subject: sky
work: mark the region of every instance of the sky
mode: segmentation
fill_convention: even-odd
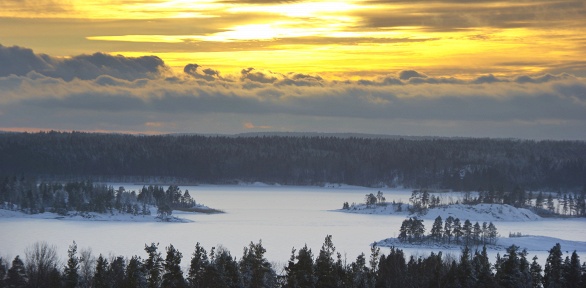
[[[186,133],[229,134],[248,132],[303,132],[388,134],[393,135],[478,137],[569,140],[586,140],[586,3],[582,0],[532,0],[510,1],[419,0],[303,1],[249,0],[153,1],[131,0],[2,0],[0,6],[0,131],[78,131],[146,134]]]

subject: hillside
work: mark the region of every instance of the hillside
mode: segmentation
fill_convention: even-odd
[[[563,191],[582,191],[586,172],[586,141],[534,141],[507,139],[437,138],[395,138],[378,138],[356,135],[347,137],[329,136],[288,136],[230,136],[167,135],[145,136],[117,134],[44,132],[40,133],[0,133],[0,177],[24,176],[44,180],[90,180],[103,182],[174,183],[199,183],[222,184],[244,182],[279,183],[285,185],[321,185],[325,183],[340,183],[371,187],[425,187],[465,191],[498,190],[509,191],[519,186],[526,190]]]

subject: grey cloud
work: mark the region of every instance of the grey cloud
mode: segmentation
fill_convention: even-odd
[[[503,5],[493,5],[495,1],[475,1],[443,0],[431,2],[422,0],[420,1],[371,1],[376,5],[393,4],[395,8],[391,12],[384,9],[369,11],[361,11],[356,15],[363,18],[363,25],[367,27],[378,27],[420,26],[435,31],[450,31],[478,27],[514,28],[529,27],[553,27],[560,26],[567,27],[584,25],[583,19],[586,14],[586,7],[582,1],[574,0],[546,1],[531,0],[519,2],[499,2]],[[420,5],[421,2],[429,3],[431,5]]]
[[[155,78],[160,76],[167,68],[162,60],[157,56],[127,57],[119,55],[115,56],[102,53],[97,53],[90,55],[80,55],[65,59],[57,59],[44,54],[36,54],[30,49],[15,46],[11,47],[0,46],[0,76],[6,76],[12,74],[20,76],[25,75],[30,72],[34,72],[51,77],[57,78],[61,78],[67,81],[71,81],[75,78],[86,80],[95,79],[103,75],[107,75],[113,77],[130,81],[143,78]]]
[[[161,63],[150,58],[128,58],[94,54],[76,59],[81,67],[94,67],[79,73],[96,77],[56,77],[47,71],[60,71],[54,67],[62,64],[47,56],[35,55],[32,51],[17,47],[1,49],[28,61],[23,64],[27,68],[18,73],[5,73],[0,76],[0,122],[4,126],[30,125],[34,122],[47,125],[74,121],[71,115],[90,118],[113,127],[151,122],[153,115],[167,120],[180,119],[186,123],[195,119],[213,122],[224,121],[219,115],[227,115],[238,120],[237,125],[256,117],[263,117],[263,123],[274,126],[265,119],[284,117],[303,123],[308,119],[338,119],[332,122],[372,123],[397,122],[426,123],[428,130],[435,122],[449,123],[455,127],[470,127],[471,123],[509,123],[507,135],[524,129],[529,125],[537,129],[542,122],[559,130],[567,129],[565,136],[586,138],[586,131],[576,131],[575,127],[586,127],[586,79],[566,74],[524,75],[508,78],[488,74],[469,80],[445,76],[430,76],[416,70],[403,70],[394,75],[382,75],[374,80],[344,81],[329,81],[319,76],[293,72],[282,74],[248,68],[242,70],[240,79],[221,79],[219,71],[190,63],[183,70],[193,77],[128,77],[132,75],[144,76],[161,67]],[[330,127],[315,121],[306,130],[329,131]],[[16,71],[14,67],[1,65],[2,69]],[[203,76],[215,81],[202,81]],[[96,129],[88,123],[87,130]]]
[[[256,70],[254,69],[256,68],[248,67],[250,68],[242,69],[241,72],[241,80],[249,80],[254,82],[265,83],[273,83],[278,80],[277,76],[281,76],[281,75],[270,72],[264,72]]]
[[[204,68],[201,66],[197,64],[189,64],[184,67],[184,73],[185,73],[197,79],[202,79],[208,81],[212,81],[222,79],[222,78],[219,71],[209,68]]]
[[[492,74],[488,74],[490,75],[485,75],[477,77],[476,79],[472,81],[472,83],[479,84],[489,83],[504,82],[508,80],[499,79]]]
[[[423,78],[427,78],[427,76],[414,70],[404,70],[399,72],[399,79],[403,80],[407,80],[414,77]]]
[[[32,71],[42,72],[48,70],[53,69],[53,64],[50,57],[46,55],[37,55],[30,49],[17,46],[7,47],[0,45],[0,76],[7,76],[13,74],[19,76],[24,75]]]

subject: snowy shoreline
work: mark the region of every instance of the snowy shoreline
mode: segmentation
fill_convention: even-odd
[[[191,220],[174,216],[171,216],[164,220],[156,215],[156,211],[150,215],[136,215],[125,213],[107,213],[85,212],[71,211],[64,215],[51,212],[47,212],[34,214],[29,214],[19,211],[0,209],[0,218],[15,218],[38,219],[74,221],[100,221],[123,222],[160,222],[183,223],[194,222]],[[180,211],[172,211],[180,215],[191,214],[202,214],[200,213],[191,213]]]
[[[488,250],[494,250],[501,251],[508,247],[515,245],[523,249],[530,251],[549,251],[556,243],[560,244],[564,251],[586,251],[586,242],[566,240],[552,237],[542,236],[525,235],[520,237],[498,237],[496,244],[487,244],[486,246]],[[381,247],[412,248],[428,249],[433,250],[437,249],[442,250],[452,250],[459,251],[464,248],[465,245],[459,244],[435,243],[412,243],[402,242],[397,238],[389,238],[378,241],[375,241],[376,246]],[[477,249],[481,250],[484,245],[470,245],[469,248],[473,250]]]
[[[407,217],[411,217],[415,216],[422,219],[432,220],[439,216],[445,219],[450,216],[454,218],[467,219],[471,221],[538,221],[543,219],[529,210],[524,208],[518,208],[505,204],[478,204],[474,205],[456,204],[447,205],[429,209],[424,213],[420,214],[416,213],[412,213],[408,212],[409,204],[403,204],[401,210],[397,210],[397,205],[389,203],[386,205],[372,205],[369,207],[364,204],[355,205],[347,209],[338,209],[333,211],[346,213],[357,214],[388,215],[399,215]]]

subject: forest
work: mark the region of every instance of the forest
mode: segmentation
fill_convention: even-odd
[[[75,181],[62,183],[54,182],[44,182],[38,183],[30,179],[11,177],[0,179],[0,208],[20,211],[30,214],[53,212],[65,216],[68,212],[81,213],[87,212],[108,213],[123,213],[135,215],[151,215],[150,206],[157,207],[157,216],[163,220],[167,219],[171,215],[173,210],[194,211],[196,201],[190,194],[188,190],[182,191],[178,185],[169,185],[167,189],[157,185],[146,185],[139,191],[128,191],[122,185],[115,189],[110,185],[92,183],[91,181]],[[213,209],[208,209],[207,213],[221,213],[221,211]]]
[[[525,190],[570,191],[577,192],[586,190],[586,141],[537,141],[510,139],[468,138],[374,138],[323,136],[244,135],[240,136],[158,135],[156,136],[70,132],[40,132],[36,133],[0,133],[0,177],[23,177],[49,181],[82,180],[143,183],[232,184],[247,182],[279,183],[285,185],[322,185],[326,183],[342,183],[370,187],[402,187],[444,189],[465,191],[513,190],[517,186]]]
[[[144,247],[144,258],[137,255],[131,257],[95,255],[89,249],[83,249],[79,252],[75,240],[69,247],[66,261],[60,262],[55,247],[43,242],[37,242],[26,249],[24,257],[16,256],[10,263],[5,259],[0,258],[0,287],[92,287],[96,288],[133,287],[232,287],[236,288],[261,287],[269,288],[276,287],[290,288],[303,287],[327,288],[338,287],[350,288],[401,287],[574,287],[583,287],[586,283],[586,263],[581,265],[579,256],[575,251],[564,258],[561,246],[557,243],[550,251],[543,268],[534,256],[530,262],[526,251],[514,245],[507,248],[502,256],[498,255],[494,263],[490,263],[485,246],[481,251],[472,251],[466,246],[459,257],[432,252],[429,256],[407,257],[401,249],[391,248],[387,255],[381,253],[379,248],[372,246],[370,256],[361,253],[355,261],[350,262],[337,251],[329,234],[316,256],[307,245],[298,250],[292,248],[291,257],[283,267],[268,262],[264,255],[266,251],[261,242],[248,244],[239,260],[223,247],[212,247],[209,252],[197,242],[187,265],[182,265],[183,255],[171,244],[159,252],[159,244],[152,243]]]

